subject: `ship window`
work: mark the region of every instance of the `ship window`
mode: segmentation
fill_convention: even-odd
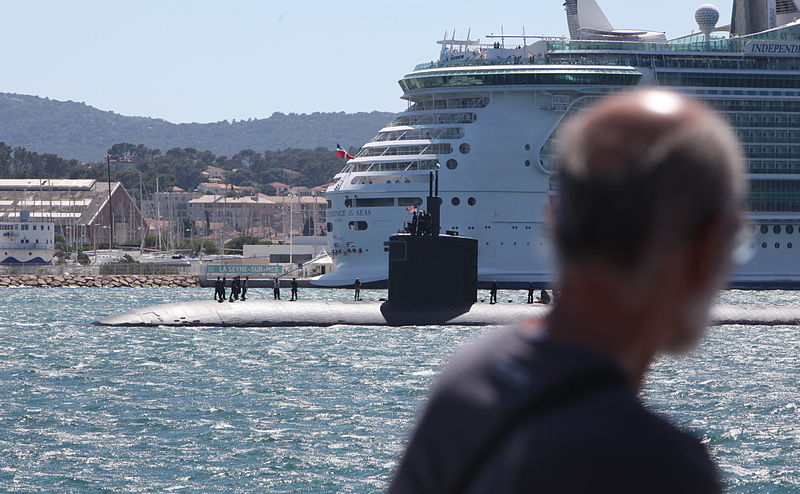
[[[474,206],[476,203],[476,199],[474,197],[470,197],[467,202],[470,206]]]
[[[525,146],[525,150],[530,152],[531,148],[530,144],[526,144]]]
[[[781,226],[779,225],[775,225],[773,228],[774,235],[775,234],[780,234],[781,232]]]
[[[794,246],[793,245],[790,241],[787,245],[787,248],[790,249]]]
[[[351,221],[353,222],[349,222],[348,226],[350,230],[360,231],[367,230],[368,226],[367,222],[365,221]]]
[[[332,202],[330,200],[326,200],[326,204],[328,209],[330,209],[332,206]]]
[[[467,143],[462,143],[459,147],[459,151],[463,154],[467,154],[470,152],[471,148],[471,146]]]
[[[354,199],[345,199],[345,207],[356,207],[360,208],[373,207],[387,207],[394,206],[395,204],[394,198],[358,198]]]
[[[32,228],[33,230],[37,230],[37,226],[35,225],[33,225]]]
[[[777,241],[774,245],[774,246],[776,249],[780,248],[780,245]]]
[[[793,225],[790,225],[786,226],[786,233],[788,234],[792,234],[794,233],[794,229]]]
[[[766,225],[762,225],[760,229],[762,235],[763,234],[767,234],[768,232],[768,226]]]
[[[399,197],[398,200],[398,206],[420,206],[423,202],[422,198],[416,197]]]
[[[525,162],[525,166],[528,167],[531,165],[531,161],[530,160],[526,160]]]
[[[762,242],[762,248],[765,249],[767,248],[767,244],[766,242]]]
[[[460,199],[457,197],[455,197],[451,199],[451,204],[454,206],[458,206],[460,203]]]
[[[447,159],[446,165],[448,169],[453,170],[457,168],[458,167],[458,163],[457,160],[453,159],[449,159],[448,161]]]
[[[333,227],[332,223],[327,223],[326,228],[328,233],[333,231]]]
[[[356,203],[356,207],[383,207],[394,206],[394,198],[367,198],[363,199],[359,198],[355,200]]]

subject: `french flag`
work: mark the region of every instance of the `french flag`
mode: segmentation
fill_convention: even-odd
[[[343,147],[338,144],[337,145],[336,150],[336,154],[337,158],[345,159],[347,160],[354,159],[354,156],[347,152]]]

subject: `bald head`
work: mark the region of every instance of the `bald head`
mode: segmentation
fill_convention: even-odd
[[[741,214],[745,190],[742,160],[737,140],[726,123],[700,103],[671,92],[655,90],[643,90],[610,97],[568,124],[561,135],[562,151],[560,155],[560,199],[556,224],[556,240],[562,263],[581,262],[599,262],[624,270],[636,270],[660,250],[688,242],[712,222],[720,220],[735,224]]]

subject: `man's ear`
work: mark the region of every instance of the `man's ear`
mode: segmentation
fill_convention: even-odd
[[[728,236],[727,222],[720,217],[716,217],[706,222],[687,250],[686,277],[696,286],[702,286],[717,285],[726,274],[731,262],[730,243]]]

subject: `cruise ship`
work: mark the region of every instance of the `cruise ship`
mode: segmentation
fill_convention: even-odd
[[[27,211],[21,211],[19,222],[0,222],[0,265],[51,265],[54,252],[54,223],[29,221],[30,216]]]
[[[438,169],[442,201],[442,230],[479,240],[479,280],[511,287],[552,283],[555,276],[546,220],[548,207],[559,191],[555,176],[558,128],[567,118],[606,95],[640,86],[661,86],[701,99],[722,114],[734,127],[744,147],[749,166],[750,261],[737,269],[731,280],[734,287],[779,287],[800,285],[800,0],[734,0],[731,24],[719,27],[719,10],[711,4],[701,5],[694,14],[697,28],[685,36],[669,38],[661,31],[615,28],[594,0],[565,0],[569,38],[522,35],[490,35],[483,41],[444,36],[438,61],[421,64],[399,81],[408,107],[346,163],[327,192],[328,250],[337,269],[315,281],[320,286],[345,286],[357,279],[380,286],[387,278],[388,237],[404,227],[414,207],[424,208],[430,172]]]

